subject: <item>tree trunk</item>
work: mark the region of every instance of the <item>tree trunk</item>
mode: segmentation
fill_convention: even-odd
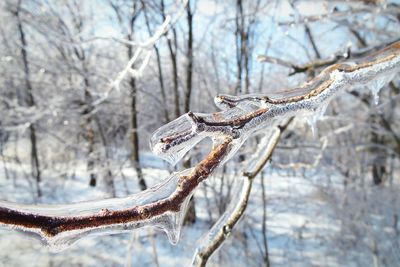
[[[189,1],[186,8],[187,12],[188,33],[187,50],[187,70],[186,81],[185,102],[185,112],[188,112],[190,109],[190,102],[192,90],[193,57],[193,16]]]
[[[155,51],[158,71],[158,79],[160,86],[160,88],[161,98],[164,104],[164,117],[165,123],[169,122],[170,121],[168,112],[168,108],[166,95],[164,82],[164,78],[163,71],[161,63],[161,57],[160,52],[156,44],[153,47]],[[143,0],[142,1],[146,26],[149,34],[151,37],[153,34],[153,32],[150,26],[150,24],[145,3],[145,1]]]
[[[193,65],[193,15],[190,4],[190,1],[188,1],[186,9],[187,17],[188,32],[187,47],[187,51],[186,55],[187,59],[187,65],[185,98],[185,102],[184,111],[185,113],[190,111],[190,104],[192,89]],[[195,223],[196,219],[196,215],[195,202],[194,195],[190,200],[188,207],[188,210],[185,216],[184,223],[189,225]],[[185,168],[191,168],[191,161],[190,156],[184,163]]]
[[[15,15],[17,19],[19,35],[22,48],[21,52],[24,70],[24,76],[26,88],[25,96],[25,103],[30,107],[35,106],[35,101],[33,95],[33,90],[30,79],[30,70],[28,61],[27,48],[27,43],[24,32],[22,22],[20,18],[21,1],[19,1]],[[31,145],[31,159],[32,175],[36,181],[36,186],[37,196],[41,197],[42,194],[40,186],[41,178],[41,174],[40,163],[38,153],[37,141],[36,130],[34,124],[30,122],[29,130],[29,134]]]
[[[179,117],[180,115],[180,108],[179,93],[178,76],[177,55],[178,50],[177,47],[177,36],[175,28],[171,28],[173,38],[173,42],[172,43],[171,39],[167,38],[167,43],[170,55],[172,66],[173,86],[174,98],[175,118]],[[164,21],[166,18],[165,9],[165,5],[164,0],[161,0],[161,14]]]
[[[131,158],[132,162],[137,174],[138,182],[140,189],[143,190],[147,189],[147,185],[143,176],[142,169],[140,164],[139,149],[139,137],[138,132],[137,113],[137,92],[136,81],[134,77],[130,77],[130,82],[131,108],[131,133],[132,151]],[[132,42],[134,31],[134,25],[136,17],[134,14],[131,19],[130,28],[131,32],[128,35],[128,39]],[[128,55],[129,59],[133,57],[133,48],[130,44],[128,47]]]
[[[236,30],[235,34],[236,42],[236,53],[237,75],[237,79],[236,83],[235,94],[243,93],[242,92],[242,79],[243,61],[243,57],[245,53],[244,48],[245,50],[244,29],[244,20],[243,7],[242,0],[237,0],[236,5],[236,18],[235,16]]]
[[[136,82],[134,78],[130,78],[131,96],[131,124],[132,130],[131,134],[132,148],[132,161],[137,174],[139,186],[141,190],[147,189],[147,187],[142,171],[140,163],[139,152],[139,138],[138,134],[137,115],[137,95]],[[132,46],[129,47],[130,54],[132,54]]]

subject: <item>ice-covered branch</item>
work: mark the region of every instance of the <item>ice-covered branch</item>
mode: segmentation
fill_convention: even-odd
[[[98,201],[68,205],[52,206],[31,206],[0,202],[0,223],[18,230],[27,231],[38,235],[54,250],[61,250],[80,238],[91,233],[127,230],[147,226],[154,226],[160,228],[166,232],[171,242],[176,243],[179,237],[180,228],[187,203],[198,184],[210,175],[210,174],[229,151],[231,139],[226,138],[212,150],[208,156],[195,167],[172,175],[159,184],[143,192],[124,198],[109,199]]]
[[[386,48],[361,59],[333,65],[325,69],[316,77],[302,86],[286,91],[282,94],[231,96],[217,96],[215,102],[223,111],[211,114],[188,113],[162,127],[155,132],[151,140],[151,146],[154,153],[174,163],[178,162],[193,146],[205,138],[213,138],[213,147],[208,155],[193,168],[173,174],[157,186],[141,193],[124,198],[61,206],[29,206],[0,202],[0,224],[14,229],[36,233],[56,249],[60,249],[85,235],[92,233],[126,230],[148,226],[156,226],[165,230],[173,243],[177,241],[184,211],[188,200],[200,182],[208,178],[215,169],[230,159],[250,135],[261,130],[272,129],[286,119],[293,116],[318,116],[322,114],[331,99],[340,92],[349,87],[364,85],[370,86],[374,94],[400,70],[400,43],[396,43]]]
[[[257,151],[250,160],[247,171],[243,173],[243,175],[240,186],[239,198],[235,196],[228,208],[218,221],[207,234],[205,238],[203,238],[196,251],[193,258],[192,266],[206,266],[206,264],[211,255],[220,247],[233,230],[233,228],[243,215],[246,209],[252,186],[252,183],[254,179],[262,170],[270,159],[280,139],[283,132],[291,122],[293,118],[292,116],[284,125],[272,129],[272,133],[264,136],[258,147]]]
[[[333,9],[329,13],[314,15],[298,17],[300,16],[296,16],[294,20],[279,22],[278,25],[281,26],[294,26],[298,24],[305,24],[309,23],[322,21],[326,20],[339,21],[352,16],[356,16],[360,14],[383,14],[395,17],[399,13],[399,9],[398,5],[394,4],[388,4],[384,2],[380,5],[366,5],[356,1],[350,2],[349,0],[350,4],[350,8],[344,11]],[[355,4],[355,6],[351,7],[352,4]]]
[[[384,44],[380,44],[375,46],[367,47],[356,51],[352,51],[351,46],[352,45],[348,45],[345,51],[333,54],[331,57],[324,59],[319,59],[303,64],[298,64],[274,57],[265,55],[258,55],[256,59],[260,62],[264,62],[282,66],[290,69],[293,71],[288,75],[291,76],[300,73],[309,72],[307,71],[314,70],[324,68],[342,61],[351,59],[352,58],[359,58],[367,55],[393,44],[394,43],[399,42],[399,37]]]
[[[152,52],[151,50],[154,44],[164,35],[169,31],[183,14],[188,3],[188,0],[183,0],[175,15],[169,15],[165,16],[163,23],[159,26],[152,36],[145,40],[141,42],[135,42],[121,39],[117,39],[117,41],[136,48],[135,52],[126,65],[124,69],[120,71],[115,79],[111,81],[108,87],[101,98],[100,98],[91,104],[94,106],[98,105],[106,100],[113,89],[119,89],[119,87],[124,78],[129,74],[135,78],[140,77],[147,66],[150,60]]]

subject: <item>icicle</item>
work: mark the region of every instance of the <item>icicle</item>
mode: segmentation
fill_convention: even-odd
[[[378,77],[377,77],[370,82],[369,82],[368,86],[374,99],[375,106],[379,104],[379,96],[380,90],[384,87],[391,81],[394,79],[395,74],[391,73],[393,74],[386,75],[382,75]]]
[[[169,240],[169,241],[172,245],[176,245],[177,244],[179,240],[182,227],[184,218],[187,211],[188,204],[192,195],[191,193],[190,197],[189,195],[182,204],[179,211],[175,212],[169,212],[162,215],[156,219],[154,223],[156,227],[158,227],[165,232]]]
[[[154,153],[174,164],[178,161],[195,145],[206,137],[212,137],[214,146],[218,146],[203,163],[199,165],[197,171],[208,175],[216,168],[230,159],[250,135],[262,129],[269,129],[286,118],[293,116],[302,116],[306,113],[313,112],[309,120],[314,136],[317,135],[316,123],[323,115],[330,99],[339,91],[357,84],[369,84],[377,102],[379,95],[379,90],[388,82],[393,79],[393,75],[400,70],[399,42],[369,57],[353,62],[339,63],[327,68],[313,80],[298,88],[283,92],[282,97],[267,95],[252,95],[221,98],[216,104],[227,105],[224,111],[211,114],[197,114],[187,113],[157,130],[151,139],[151,147]],[[189,169],[179,173],[174,173],[158,185],[143,192],[124,198],[112,199],[69,205],[49,206],[37,206],[20,205],[0,202],[1,220],[7,227],[36,234],[54,250],[59,251],[72,244],[83,236],[109,232],[116,233],[132,229],[151,226],[160,228],[166,232],[171,243],[176,243],[179,237],[183,218],[190,196],[189,192],[181,196],[176,194],[182,184],[181,176],[186,176],[193,170]],[[231,204],[201,246],[207,246],[217,235],[230,233],[230,229],[224,228],[227,218],[240,208],[240,204],[248,196],[251,180],[244,179]]]
[[[0,206],[12,209],[17,209],[23,212],[27,212],[41,216],[61,216],[67,219],[70,214],[77,216],[99,215],[109,213],[118,210],[133,208],[137,206],[143,206],[170,197],[178,187],[179,177],[188,175],[194,169],[188,169],[181,172],[173,173],[166,179],[157,185],[133,196],[122,198],[107,199],[98,201],[79,203],[68,205],[39,206],[21,205],[10,203],[4,203],[0,202]],[[105,225],[100,227],[86,228],[61,232],[51,237],[38,228],[27,228],[20,226],[12,226],[11,229],[33,234],[33,236],[39,239],[48,246],[51,251],[58,252],[66,249],[85,236],[96,234],[102,234],[119,233],[143,227],[155,227],[161,229],[167,234],[169,240],[173,245],[178,242],[183,221],[191,195],[190,193],[182,203],[178,211],[169,211],[159,216],[150,218],[145,220],[114,224]],[[0,224],[0,226],[10,227],[9,226]]]
[[[316,138],[318,136],[318,132],[317,132],[318,130],[316,126],[317,121],[314,118],[314,116],[311,116],[307,118],[307,123],[308,123],[314,138]]]
[[[311,115],[307,117],[307,121],[310,127],[314,138],[318,137],[318,133],[317,122],[323,118],[323,116],[325,113],[329,103],[329,101],[325,101],[320,104]]]

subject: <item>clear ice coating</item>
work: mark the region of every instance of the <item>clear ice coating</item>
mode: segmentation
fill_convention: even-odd
[[[261,137],[260,141],[257,145],[257,149],[245,163],[244,166],[246,166],[246,173],[253,173],[256,169],[257,168],[260,161],[260,159],[264,158],[265,154],[266,154],[270,153],[271,147],[270,147],[277,130],[278,130],[276,126],[273,126],[260,133]]]
[[[204,138],[208,137],[212,139],[214,148],[225,142],[230,141],[223,154],[211,167],[211,171],[223,164],[233,156],[250,135],[266,129],[266,136],[271,136],[271,129],[288,117],[297,116],[302,117],[312,115],[312,126],[323,115],[330,100],[339,92],[349,86],[362,85],[369,85],[377,101],[380,88],[390,81],[400,68],[400,42],[380,52],[366,58],[343,64],[337,64],[327,68],[311,81],[295,89],[279,93],[264,95],[222,96],[216,97],[215,102],[223,111],[211,114],[188,113],[162,127],[155,132],[150,141],[153,152],[173,164],[177,163],[189,150]],[[22,205],[0,202],[0,206],[34,215],[58,216],[62,218],[86,216],[100,216],[105,213],[149,205],[163,201],[174,196],[179,188],[179,178],[190,173],[192,168],[181,172],[172,174],[159,184],[143,192],[124,198],[119,198],[67,205],[41,206]],[[84,236],[91,234],[117,233],[123,231],[144,227],[154,227],[159,228],[166,232],[169,239],[174,245],[178,240],[183,219],[192,191],[181,202],[177,211],[168,210],[157,216],[141,220],[62,232],[50,238],[38,228],[30,228],[5,224],[5,226],[32,233],[38,236],[55,251],[61,251]],[[232,202],[225,213],[201,243],[199,249],[203,248],[220,234],[229,234],[230,229],[224,228],[229,217],[241,208],[241,204],[248,191],[250,180],[242,179],[238,186]],[[269,142],[264,141],[260,147],[266,146]],[[254,167],[254,162],[249,165]]]
[[[169,162],[172,165],[174,165],[182,159],[184,155],[198,143],[206,137],[199,132],[193,122],[192,118],[185,114],[167,124],[163,126],[153,133],[150,142],[150,146],[154,154]]]
[[[249,179],[237,179],[235,183],[232,195],[233,197],[228,205],[227,209],[224,213],[207,233],[201,238],[197,246],[196,253],[195,251],[191,266],[200,266],[199,264],[201,260],[200,255],[201,252],[204,251],[212,244],[217,240],[220,235],[228,236],[232,230],[226,226],[228,221],[229,221],[233,214],[237,213],[241,206],[243,202],[244,198],[246,198],[247,190],[249,190],[250,184]]]
[[[73,216],[77,216],[94,215],[117,210],[127,209],[153,203],[159,200],[165,199],[172,195],[178,186],[178,180],[181,175],[188,175],[192,169],[188,169],[181,172],[174,173],[160,183],[151,188],[134,195],[123,198],[117,198],[88,202],[65,205],[37,206],[21,205],[10,203],[0,202],[0,206],[6,207],[33,214],[51,216],[60,216],[64,217]],[[83,237],[88,235],[101,234],[113,234],[144,227],[154,227],[160,229],[166,233],[171,243],[175,244],[178,242],[183,221],[191,195],[190,193],[180,206],[179,211],[169,211],[159,216],[146,220],[119,224],[105,225],[101,227],[89,228],[62,232],[54,236],[50,237],[41,232],[41,230],[36,228],[13,227],[13,229],[33,234],[33,236],[42,240],[49,248],[52,252],[58,252],[67,248]],[[8,225],[1,225],[6,227]]]
[[[400,59],[399,55],[389,60],[380,60],[383,56],[375,56],[361,60],[335,65],[324,70],[314,79],[295,89],[265,95],[255,94],[239,96],[219,95],[214,99],[216,104],[223,111],[211,114],[202,114],[194,113],[186,114],[164,126],[155,132],[151,140],[151,147],[154,153],[174,164],[178,161],[195,145],[205,137],[211,137],[214,141],[230,135],[233,139],[230,153],[234,153],[250,135],[259,130],[271,127],[286,118],[293,116],[307,116],[314,135],[317,134],[316,122],[323,116],[330,101],[336,94],[349,86],[360,84],[371,84],[376,96],[379,89],[392,78],[399,69]],[[363,64],[370,61],[375,62],[374,64]],[[226,156],[224,162],[228,160],[232,156]]]
[[[257,110],[261,107],[266,107],[266,102],[262,98],[266,96],[265,95],[257,94],[251,94],[242,96],[223,95],[219,95],[214,98],[214,102],[216,106],[222,110],[228,110],[234,107],[236,107],[245,112],[252,112]]]
[[[379,103],[379,94],[382,88],[386,86],[389,82],[393,80],[395,76],[395,73],[392,73],[388,74],[380,75],[374,79],[370,82],[369,82],[367,86],[370,90],[374,100],[375,105],[378,105]]]

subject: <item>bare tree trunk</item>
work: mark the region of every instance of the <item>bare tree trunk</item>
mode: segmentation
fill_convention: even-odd
[[[180,110],[179,91],[178,76],[177,55],[178,51],[177,46],[178,48],[177,41],[177,34],[175,28],[171,29],[173,38],[172,42],[171,39],[167,38],[167,43],[170,55],[170,57],[172,65],[173,87],[174,96],[174,100],[175,116],[176,118],[180,116]],[[161,0],[161,12],[163,20],[167,19],[166,18],[165,9],[165,5],[164,0]]]
[[[131,96],[131,124],[132,130],[131,134],[132,148],[132,161],[135,169],[137,173],[138,181],[140,189],[143,190],[147,189],[147,185],[143,176],[142,169],[140,164],[139,151],[139,138],[138,134],[137,113],[137,93],[136,82],[134,78],[130,78]],[[132,48],[130,45],[129,50],[130,58],[132,55]]]
[[[172,47],[172,42],[168,40],[168,46],[170,51],[170,55],[172,63],[173,71],[173,86],[174,96],[175,112],[175,116],[176,118],[180,116],[180,107],[179,96],[178,77],[177,57],[177,41],[176,32],[177,31],[173,30],[174,42],[174,50]]]
[[[90,174],[90,178],[89,183],[90,186],[95,187],[97,184],[97,176],[94,170],[95,161],[93,157],[95,141],[95,134],[92,125],[92,117],[90,114],[91,110],[90,106],[91,100],[91,96],[89,90],[88,91],[89,86],[89,82],[86,77],[84,80],[85,85],[84,100],[86,107],[84,110],[83,115],[88,117],[85,120],[85,124],[84,128],[85,132],[84,137],[88,143],[88,150],[87,154],[88,158],[87,165],[87,170]]]
[[[185,107],[184,111],[185,113],[189,111],[190,109],[190,102],[192,90],[192,86],[193,54],[193,15],[190,4],[190,1],[189,1],[186,8],[187,12],[188,35],[187,46],[187,70],[186,81],[185,102]]]
[[[243,7],[242,0],[237,0],[236,5],[236,18],[235,16],[236,30],[235,34],[236,42],[236,52],[237,74],[237,79],[236,83],[235,94],[243,93],[242,92],[242,77],[243,61],[243,57],[245,53],[244,26],[244,20]]]
[[[95,187],[97,184],[97,176],[95,172],[94,174],[94,160],[93,156],[94,148],[94,132],[91,126],[91,120],[88,119],[86,122],[86,126],[85,131],[86,131],[85,135],[85,139],[87,140],[89,144],[88,149],[88,155],[87,170],[90,174],[90,178],[89,183],[90,186]]]
[[[158,79],[160,86],[161,97],[164,104],[164,117],[165,123],[169,122],[170,121],[168,112],[168,108],[166,95],[165,88],[163,71],[161,63],[161,59],[160,52],[156,44],[153,47],[155,51],[158,71]],[[144,11],[145,21],[146,25],[149,35],[153,35],[153,31],[151,29],[146,7],[145,5],[145,1],[142,0],[142,3]]]
[[[245,79],[245,83],[244,94],[248,94],[250,89],[250,63],[249,56],[250,58],[249,43],[249,30],[243,34],[245,35],[244,38],[245,38],[244,43],[245,45],[244,50],[245,52],[244,57],[244,61]]]
[[[192,89],[193,65],[193,15],[190,4],[189,0],[186,7],[187,19],[188,33],[186,58],[187,60],[186,86],[185,95],[185,104],[184,111],[185,113],[189,112],[190,108],[190,104]],[[194,195],[189,202],[188,210],[185,217],[184,222],[186,224],[191,224],[195,223],[196,219],[196,215],[195,202]],[[185,168],[191,168],[191,159],[189,158],[184,163]]]
[[[33,90],[30,79],[30,70],[28,61],[27,48],[27,43],[24,32],[22,22],[20,18],[21,1],[19,1],[15,15],[17,19],[19,35],[22,48],[21,51],[22,58],[24,70],[24,74],[26,89],[26,94],[25,101],[27,105],[31,107],[35,105],[33,94]],[[38,153],[36,130],[34,124],[30,122],[29,131],[29,136],[31,143],[31,157],[32,175],[36,180],[36,187],[37,195],[39,198],[42,194],[40,186],[41,178],[41,174],[40,163]]]
[[[135,169],[137,174],[138,181],[140,189],[143,190],[147,189],[147,185],[145,181],[140,163],[139,150],[139,142],[137,112],[138,114],[137,107],[137,87],[135,78],[131,77],[129,82],[130,86],[131,102],[131,127],[132,127],[131,131],[132,153],[131,158]],[[135,22],[139,13],[137,10],[137,2],[134,2],[133,7],[133,13],[130,19],[130,32],[128,35],[128,40],[132,41],[134,36],[134,28]],[[129,59],[133,57],[133,47],[130,45],[128,45],[128,57]]]
[[[137,116],[138,112],[137,107],[137,87],[135,78],[131,77],[129,81],[130,88],[131,104],[131,144],[132,142],[131,161],[137,174],[138,182],[140,189],[143,190],[147,189],[147,185],[145,181],[140,163],[139,148],[138,121]],[[134,29],[136,20],[141,12],[145,7],[145,1],[133,1],[131,9],[132,9],[132,13],[129,18],[128,32],[126,37],[129,41],[133,41],[134,37]],[[125,28],[124,25],[125,24],[124,17],[118,5],[110,1],[110,6],[113,8],[119,22],[121,28]],[[133,57],[134,53],[132,45],[127,45],[127,55],[130,60]],[[149,32],[150,32],[150,28],[147,16],[145,12],[146,25]],[[139,9],[138,7],[139,2],[143,6]],[[164,91],[162,82],[162,84],[162,94]],[[157,54],[159,58],[159,54],[157,53]]]

